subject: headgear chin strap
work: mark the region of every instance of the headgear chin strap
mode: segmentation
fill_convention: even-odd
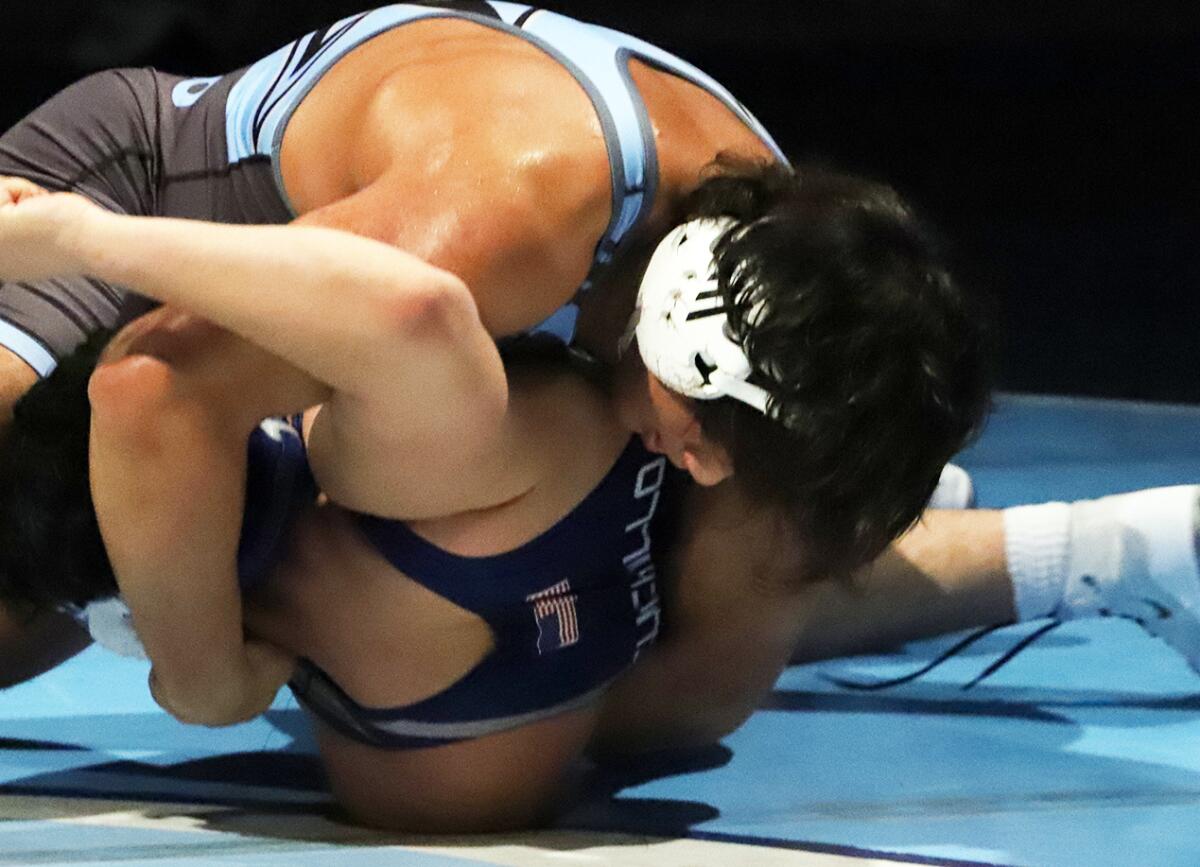
[[[715,276],[714,245],[737,222],[730,218],[693,220],[672,230],[657,247],[640,284],[635,329],[640,353],[647,369],[667,387],[689,397],[705,401],[730,396],[767,414],[768,391],[747,381],[753,370],[744,350],[733,338],[728,330],[728,311]]]

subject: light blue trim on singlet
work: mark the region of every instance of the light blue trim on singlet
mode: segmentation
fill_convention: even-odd
[[[764,128],[727,89],[694,66],[642,40],[608,28],[587,24],[542,9],[533,12],[521,27],[524,34],[539,37],[571,61],[559,60],[571,71],[588,92],[604,126],[613,177],[613,217],[597,251],[596,262],[601,265],[610,261],[618,244],[651,212],[658,183],[658,162],[653,130],[643,99],[632,78],[628,62],[636,58],[695,84],[721,101],[767,145],[780,162],[788,163],[781,150]]]
[[[22,359],[41,377],[47,377],[57,366],[57,359],[38,341],[25,331],[10,323],[0,319],[0,345],[8,349]]]
[[[725,88],[695,67],[650,44],[623,33],[522,4],[507,2],[488,2],[501,18],[497,19],[452,8],[397,4],[346,18],[323,31],[306,36],[253,65],[230,91],[226,112],[229,164],[256,157],[270,158],[278,191],[292,213],[296,214],[284,188],[278,156],[284,132],[294,111],[330,67],[365,41],[411,21],[438,18],[463,19],[519,37],[542,50],[568,70],[585,91],[596,112],[604,134],[612,184],[612,216],[597,246],[591,271],[578,292],[590,288],[597,272],[611,261],[620,242],[650,214],[658,184],[658,165],[653,130],[644,103],[629,73],[629,60],[639,59],[690,82],[712,94],[759,136],[781,162],[787,163],[780,149],[762,126]],[[560,312],[533,330],[554,333],[570,342],[577,312]]]

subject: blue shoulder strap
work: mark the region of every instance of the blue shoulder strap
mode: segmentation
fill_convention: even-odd
[[[621,241],[646,218],[653,205],[659,178],[657,154],[652,126],[644,103],[629,71],[629,60],[636,58],[691,82],[719,99],[769,147],[780,163],[788,162],[779,147],[762,125],[727,89],[696,67],[644,41],[623,33],[522,4],[491,2],[503,20],[521,29],[523,34],[566,67],[585,90],[596,111],[606,138],[612,187],[612,214],[608,226],[597,247],[592,268],[579,292],[587,291],[599,271],[611,261]],[[549,321],[536,329],[567,334],[565,315],[561,310],[556,321]]]
[[[629,74],[629,59],[637,58],[692,82],[720,99],[767,144],[782,162],[784,156],[759,122],[723,87],[695,67],[650,44],[618,32],[524,4],[491,0],[443,0],[435,2],[390,5],[352,17],[295,42],[252,66],[230,92],[227,108],[228,160],[232,164],[255,155],[277,154],[290,114],[333,62],[371,37],[409,21],[439,17],[463,17],[489,27],[519,35],[548,54],[569,71],[585,91],[602,125],[610,168],[613,213],[595,252],[592,267],[579,292],[589,289],[598,273],[611,261],[620,242],[650,213],[658,183],[658,163],[652,127],[641,97]],[[549,331],[569,341],[573,334],[576,308],[572,304],[534,330]],[[276,164],[277,182],[282,195],[287,196]]]
[[[627,59],[608,31],[544,10],[532,10],[520,24],[522,31],[544,45],[573,75],[587,93],[596,111],[604,132],[609,159],[612,190],[612,213],[609,224],[597,247],[592,273],[580,288],[583,292],[589,288],[596,271],[609,263],[622,239],[639,223],[652,205],[658,180],[658,164],[652,129],[645,106],[629,75]],[[494,3],[496,7],[515,4]]]

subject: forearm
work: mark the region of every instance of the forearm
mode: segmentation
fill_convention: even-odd
[[[120,591],[132,611],[137,632],[154,667],[158,696],[175,706],[192,707],[197,695],[218,699],[218,691],[243,674],[244,653],[236,572],[236,542],[241,516],[241,494],[234,481],[240,478],[238,467],[190,443],[187,462],[153,450],[130,449],[128,441],[112,436],[102,419],[92,425],[91,472],[97,514]]]
[[[135,627],[154,668],[152,687],[159,702],[183,721],[214,725],[242,721],[264,710],[287,675],[286,665],[244,640],[237,562],[245,486],[246,429],[227,412],[217,412],[205,390],[185,387],[163,361],[136,356],[99,367],[89,390],[93,408],[89,455],[92,491],[97,517],[120,592],[132,611]],[[245,401],[247,393],[232,384],[231,402]]]
[[[793,659],[795,663],[886,649],[907,642],[969,628],[1011,622],[1015,617],[1012,589],[1006,569],[1002,512],[975,510],[971,511],[932,511],[849,583],[828,581],[806,588]]]
[[[193,221],[132,217],[97,212],[66,242],[75,245],[80,271],[183,308],[211,320],[294,363],[337,389],[352,393],[369,390],[400,369],[420,350],[409,339],[443,319],[448,305],[458,317],[470,318],[474,309],[468,292],[455,277],[387,245],[330,229],[295,226],[227,226]]]
[[[669,649],[657,649],[641,660],[615,683],[602,700],[601,712],[590,750],[599,757],[669,749],[684,749],[712,744],[731,733],[752,713],[758,696],[742,691],[713,690],[713,681],[702,676],[700,666],[675,664]]]

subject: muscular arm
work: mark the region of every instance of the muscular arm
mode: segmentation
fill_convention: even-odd
[[[394,248],[342,232],[310,227],[228,226],[194,221],[121,216],[95,209],[74,239],[80,271],[124,285],[203,317],[284,358],[347,396],[380,404],[401,402],[387,397],[395,390],[411,390],[415,382],[436,376],[432,384],[448,390],[470,374],[484,380],[500,366],[489,341],[471,327],[474,306],[465,286],[452,276]],[[437,328],[460,328],[449,340]]]
[[[609,220],[612,194],[607,151],[593,106],[568,71],[538,50],[499,35],[476,34],[464,44],[448,31],[436,47],[374,85],[355,117],[355,131],[334,154],[329,151],[333,120],[341,130],[346,122],[343,100],[362,96],[359,82],[329,78],[309,97],[289,126],[281,157],[284,181],[301,215],[297,223],[345,229],[398,247],[459,276],[473,293],[486,329],[495,336],[515,333],[540,323],[571,299],[590,268],[595,247]],[[366,51],[379,50],[378,65],[395,69],[382,39]],[[429,99],[449,80],[454,80],[453,98]],[[480,39],[487,45],[492,63],[477,63]]]
[[[732,496],[724,502],[713,494],[713,502],[694,504],[687,518],[691,533],[684,538],[665,607],[669,630],[657,646],[616,684],[606,700],[596,747],[602,751],[621,752],[708,744],[734,731],[755,710],[786,664],[886,649],[906,642],[967,628],[1009,622],[1014,616],[1011,587],[1005,569],[1001,513],[933,511],[850,581],[823,580],[786,590],[777,588],[793,584],[801,562],[767,523],[739,519]],[[764,551],[773,563],[762,564]]]
[[[573,188],[581,183],[578,177],[564,177],[554,189],[548,179],[524,166],[498,165],[492,178],[433,178],[420,176],[402,165],[390,170],[356,194],[301,216],[294,225],[334,227],[392,244],[458,276],[470,288],[485,329],[495,337],[515,334],[539,324],[570,300],[589,271],[594,248],[607,221],[607,201],[594,205],[588,193],[573,193]],[[595,185],[607,193],[607,179]]]
[[[340,231],[311,227],[244,227],[118,216],[94,212],[81,246],[84,270],[199,314],[285,358],[333,387],[309,443],[313,467],[325,491],[344,506],[394,517],[421,518],[488,506],[522,493],[530,483],[513,466],[503,467],[490,459],[505,428],[507,383],[496,347],[482,327],[473,301],[465,286],[452,275],[386,245]],[[463,485],[464,471],[479,471],[470,487]]]
[[[789,659],[796,640],[803,593],[780,589],[799,567],[799,557],[771,516],[751,513],[732,484],[693,493],[683,522],[684,530],[664,590],[664,634],[657,645],[614,685],[604,700],[595,748],[605,754],[708,744],[733,731],[750,715]]]
[[[260,418],[321,401],[327,389],[301,371],[230,333],[163,307],[120,336],[113,357],[96,369],[89,391],[93,409],[89,456],[93,503],[118,585],[132,612],[137,632],[153,664],[152,690],[157,701],[183,721],[217,726],[245,720],[263,711],[291,672],[291,659],[271,647],[244,637],[236,555],[243,511],[247,434]]]
[[[332,388],[309,443],[314,470],[329,495],[348,507],[396,518],[425,518],[490,506],[526,492],[537,468],[494,459],[521,433],[509,425],[506,378],[494,343],[483,328],[468,290],[455,276],[379,242],[324,228],[236,226],[108,214],[73,196],[45,196],[0,213],[0,275],[26,279],[60,273],[86,273],[124,285],[207,318],[296,365]]]

